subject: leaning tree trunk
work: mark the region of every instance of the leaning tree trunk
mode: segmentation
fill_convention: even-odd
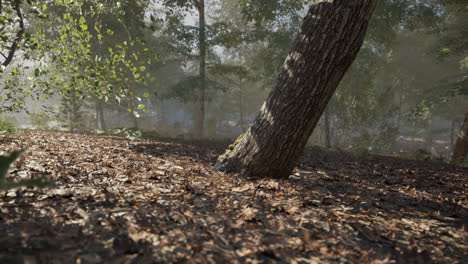
[[[462,127],[457,137],[457,138],[454,149],[453,155],[453,159],[457,159],[462,160],[468,155],[468,111],[465,115],[464,121],[462,125]]]
[[[260,111],[254,123],[242,137],[232,150],[219,158],[215,168],[222,171],[231,172],[239,172],[248,177],[260,177],[285,178],[289,176],[295,165],[326,106],[342,78],[354,60],[362,44],[371,15],[375,7],[377,0],[315,0],[311,6],[303,22],[300,33],[279,74],[273,89]]]

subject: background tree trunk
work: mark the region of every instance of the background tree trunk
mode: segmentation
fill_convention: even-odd
[[[451,121],[450,138],[450,149],[453,149],[454,145],[455,138],[454,133],[455,135],[455,120],[452,119]]]
[[[194,1],[199,14],[199,66],[200,86],[198,90],[197,97],[198,110],[196,115],[195,122],[195,134],[196,138],[203,138],[204,127],[205,119],[205,100],[206,78],[206,37],[205,33],[206,29],[205,12],[205,5],[204,0],[198,0]]]
[[[239,106],[240,122],[240,126],[242,133],[246,133],[245,118],[243,103],[243,85],[242,78],[239,78]]]
[[[325,147],[329,149],[330,147],[331,149],[331,138],[330,123],[329,110],[325,109],[324,114],[324,119],[325,137]]]
[[[230,172],[239,172],[248,177],[258,177],[287,178],[293,169],[328,102],[342,78],[354,60],[362,44],[367,29],[368,23],[377,1],[373,0],[315,0],[311,6],[305,18],[297,39],[285,62],[272,91],[260,111],[254,123],[243,136],[234,149],[219,158],[215,168],[219,170]]]
[[[102,130],[103,131],[107,130],[107,127],[105,122],[103,104],[102,106],[103,102],[101,100],[97,99],[96,102],[96,111],[97,125],[98,129]]]
[[[427,121],[427,135],[426,142],[430,150],[430,147],[432,147],[433,143],[433,122],[432,117],[431,115]]]
[[[463,124],[462,125],[461,129],[457,137],[456,143],[455,143],[453,155],[453,159],[464,159],[468,154],[468,112],[466,112]]]
[[[133,128],[138,129],[139,129],[138,122],[138,118],[133,114],[132,113],[133,124]]]

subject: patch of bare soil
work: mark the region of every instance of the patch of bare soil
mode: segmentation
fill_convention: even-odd
[[[168,263],[172,262],[213,263],[468,263],[467,257],[467,197],[468,170],[446,164],[414,161],[378,156],[356,158],[346,154],[315,150],[306,150],[299,167],[288,180],[249,180],[213,171],[213,163],[226,146],[208,142],[129,140],[115,137],[57,132],[41,132],[26,131],[0,142],[1,150],[6,151],[22,148],[29,149],[23,159],[12,170],[11,178],[46,176],[57,184],[57,188],[44,190],[24,189],[0,193],[0,263]]]

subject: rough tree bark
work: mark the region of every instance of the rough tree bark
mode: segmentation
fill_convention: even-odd
[[[462,125],[461,129],[457,137],[456,143],[455,143],[453,155],[453,159],[458,159],[463,160],[468,154],[468,112],[466,112],[463,124]]]
[[[288,178],[293,169],[328,102],[342,78],[354,60],[362,44],[372,12],[375,8],[377,0],[315,0],[311,5],[302,25],[301,30],[288,56],[269,96],[260,111],[254,123],[236,144],[233,150],[226,153],[219,158],[214,168],[222,171],[231,172],[239,172],[248,177]]]

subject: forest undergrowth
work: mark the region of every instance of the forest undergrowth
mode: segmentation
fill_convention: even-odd
[[[152,140],[130,140],[120,137],[40,131],[22,131],[18,134],[0,140],[0,149],[6,153],[19,149],[28,149],[11,170],[10,179],[46,177],[57,185],[53,189],[19,189],[0,193],[0,263],[167,263],[171,262],[210,263],[467,263],[468,237],[467,229],[468,217],[468,169],[442,163],[407,160],[382,156],[356,157],[348,154],[314,149],[306,150],[297,168],[288,180],[254,180],[213,171],[213,164],[227,146],[220,143],[168,139]]]

